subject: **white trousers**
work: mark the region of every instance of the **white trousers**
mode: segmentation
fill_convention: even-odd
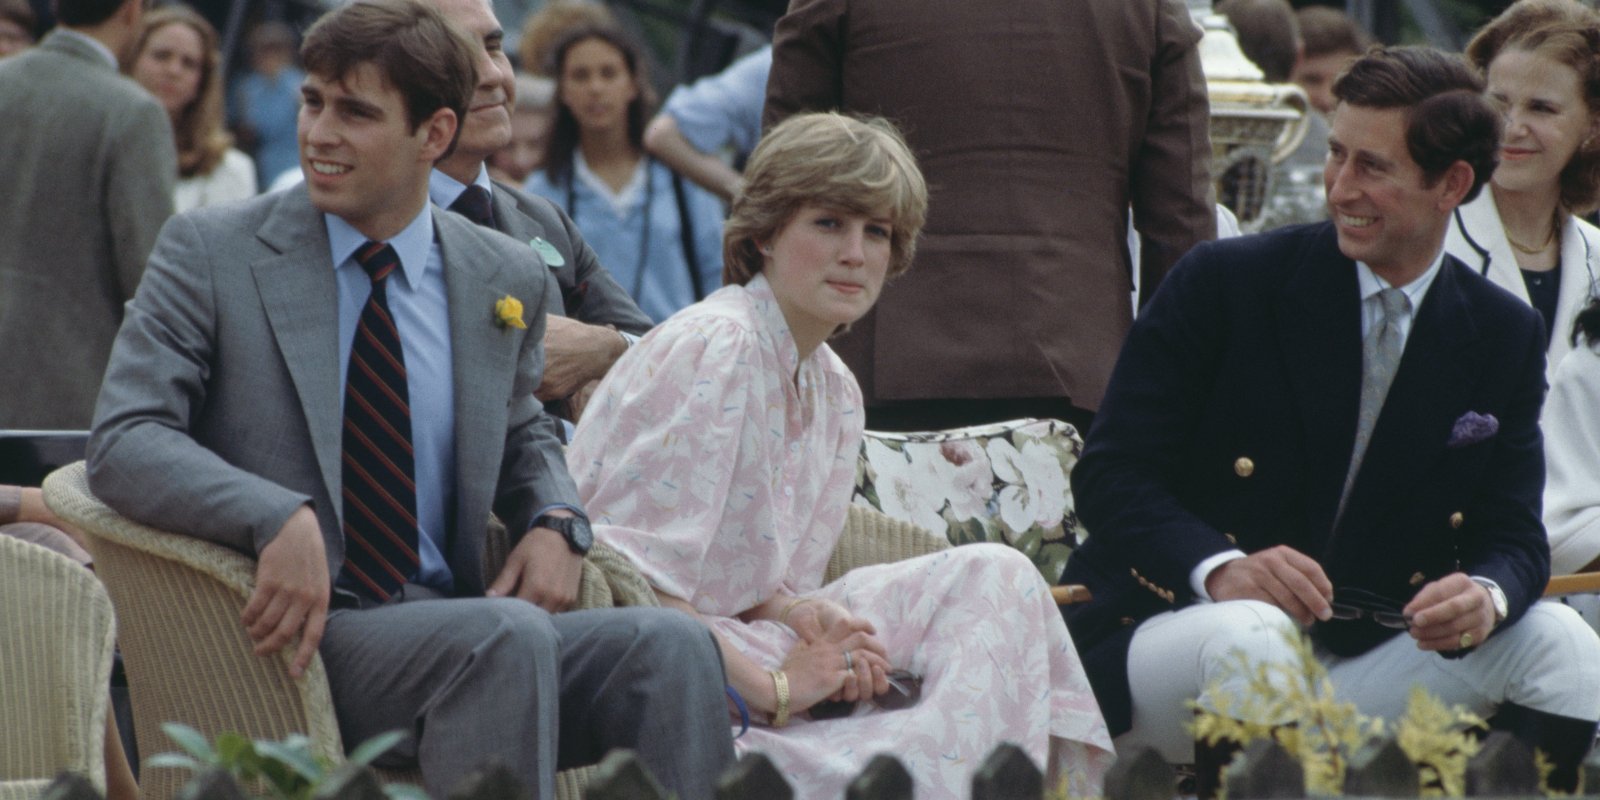
[[[1462,706],[1487,718],[1503,701],[1561,716],[1591,720],[1600,719],[1600,638],[1573,610],[1557,603],[1538,602],[1517,623],[1497,633],[1464,658],[1450,659],[1417,648],[1414,640],[1402,633],[1360,656],[1340,658],[1318,648],[1315,655],[1328,670],[1338,700],[1355,703],[1362,714],[1392,720],[1404,714],[1412,685],[1420,683],[1446,704]],[[1200,604],[1154,616],[1140,625],[1131,642],[1128,671],[1133,701],[1132,729],[1114,740],[1119,751],[1136,746],[1153,747],[1172,763],[1193,762],[1193,742],[1188,727],[1194,716],[1184,701],[1195,700],[1204,708],[1216,710],[1214,691],[1239,699],[1247,695],[1246,678],[1235,669],[1231,681],[1223,678],[1242,652],[1252,665],[1286,661],[1294,656],[1281,630],[1296,627],[1292,619],[1271,604],[1247,600]],[[1272,725],[1290,720],[1254,720]]]

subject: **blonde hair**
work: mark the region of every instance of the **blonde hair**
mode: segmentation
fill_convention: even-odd
[[[735,199],[724,227],[724,283],[744,285],[765,265],[759,244],[772,238],[806,205],[822,206],[865,215],[888,213],[892,226],[889,277],[904,273],[912,264],[917,240],[926,218],[928,195],[926,184],[909,147],[893,124],[879,117],[854,117],[834,112],[799,114],[774,127],[761,141],[746,164],[744,187]]]
[[[530,74],[554,78],[555,73],[550,62],[553,57],[555,46],[572,29],[583,26],[612,28],[619,26],[616,17],[607,6],[590,0],[551,0],[527,18],[521,31],[518,47],[519,67]]]

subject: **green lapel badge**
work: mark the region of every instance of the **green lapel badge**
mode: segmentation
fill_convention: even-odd
[[[551,268],[562,267],[566,262],[561,253],[551,244],[540,237],[535,237],[528,241],[530,245]]]

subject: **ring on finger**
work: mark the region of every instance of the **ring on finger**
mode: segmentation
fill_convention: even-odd
[[[853,656],[849,650],[844,650],[843,653],[845,665],[845,670],[848,672],[854,672]]]
[[[1460,637],[1458,644],[1460,649],[1466,649],[1472,646],[1474,638],[1470,632],[1463,632]]]

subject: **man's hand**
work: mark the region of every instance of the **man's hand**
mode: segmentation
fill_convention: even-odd
[[[504,567],[486,593],[490,597],[515,596],[554,613],[571,609],[577,600],[581,579],[583,557],[572,552],[565,538],[557,531],[542,527],[531,529],[510,553]],[[571,513],[555,510],[552,515],[566,516]]]
[[[565,406],[565,411],[575,425],[580,420],[582,415],[599,384],[597,380],[585,384],[574,393],[568,397]]]
[[[1462,634],[1471,634],[1473,646],[1480,644],[1488,637],[1495,623],[1495,612],[1489,590],[1459,571],[1425,585],[1403,610],[1412,623],[1408,632],[1416,640],[1419,649],[1429,651],[1450,651],[1463,649]]]
[[[323,538],[316,518],[309,506],[302,506],[291,515],[275,538],[261,551],[256,572],[256,586],[242,614],[242,621],[255,645],[254,652],[258,657],[273,654],[290,644],[297,633],[301,638],[290,668],[291,677],[300,678],[316,652],[324,631],[331,590]]]
[[[1205,578],[1205,587],[1213,600],[1254,599],[1270,603],[1281,609],[1304,626],[1316,620],[1328,620],[1331,615],[1332,586],[1319,564],[1313,559],[1287,546],[1281,545],[1221,564]]]
[[[549,315],[546,320],[545,347],[545,367],[541,384],[535,391],[535,396],[543,402],[566,398],[588,383],[600,379],[627,348],[627,343],[618,332],[607,327],[587,324],[561,316]]]

